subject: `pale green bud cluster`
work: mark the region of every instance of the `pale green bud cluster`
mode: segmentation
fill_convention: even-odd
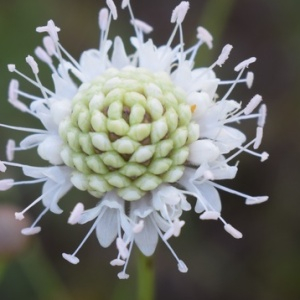
[[[121,198],[131,201],[140,199],[147,192],[157,188],[160,184],[176,182],[183,174],[184,166],[189,154],[189,144],[197,140],[199,136],[199,126],[191,121],[192,115],[191,108],[185,101],[185,93],[180,89],[175,87],[166,73],[153,73],[141,68],[128,67],[121,70],[109,69],[90,83],[82,84],[72,102],[72,112],[70,116],[60,123],[59,132],[65,144],[60,156],[66,165],[75,169],[72,176],[72,182],[79,190],[86,190],[95,196],[99,197],[114,188]]]

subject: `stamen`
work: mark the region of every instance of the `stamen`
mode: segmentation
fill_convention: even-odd
[[[258,148],[260,145],[262,141],[263,135],[263,128],[258,126],[256,130],[256,135],[255,142],[253,147],[254,149],[258,149]]]
[[[270,198],[267,196],[257,196],[259,197],[251,198],[246,199],[245,205],[246,204],[247,205],[253,205],[262,203],[268,200]]]
[[[258,95],[256,95],[252,98],[244,109],[243,111],[245,115],[249,115],[260,103],[262,101],[262,97],[261,96],[257,94]]]
[[[233,47],[231,46],[233,45],[228,44],[224,46],[221,53],[218,58],[215,64],[221,67],[228,58],[231,51]]]
[[[213,45],[212,44],[213,38],[211,34],[210,34],[208,30],[207,30],[203,27],[199,26],[197,29],[197,38],[202,41],[206,44],[207,44],[208,48],[211,49]]]
[[[258,119],[258,126],[263,127],[264,127],[266,118],[267,110],[266,105],[265,104],[261,105],[261,106],[259,110],[259,115],[260,115]]]
[[[76,264],[78,264],[80,260],[75,256],[74,255],[73,253],[72,255],[70,254],[62,253],[62,257],[69,262],[75,265]]]
[[[171,19],[171,23],[175,23],[176,22],[177,24],[181,24],[183,21],[189,8],[189,2],[187,1],[183,1],[177,6],[176,6],[172,13]]]
[[[121,6],[122,9],[124,9],[130,4],[130,0],[123,0]]]
[[[116,20],[118,16],[117,14],[117,10],[115,5],[113,1],[114,0],[106,0],[106,3],[109,8],[114,20]]]
[[[72,212],[71,213],[71,214],[68,220],[68,223],[72,225],[77,224],[80,218],[80,217],[84,210],[84,206],[81,202],[77,203]]]
[[[79,70],[81,70],[81,66],[80,65],[71,55],[61,44],[58,44],[59,47],[62,51],[67,57],[72,64]]]
[[[102,8],[99,12],[99,16],[98,21],[100,30],[104,31],[107,30],[108,20],[109,16],[109,12],[107,8]]]
[[[118,273],[119,280],[120,279],[128,279],[129,277],[129,275],[125,273],[126,270],[128,265],[129,259],[132,249],[133,245],[133,241],[131,241],[129,247],[128,254],[128,258],[125,262],[124,267],[122,271],[123,272]]]
[[[179,260],[178,265],[178,270],[183,273],[189,272],[188,271],[188,269],[185,263],[181,260]]]
[[[36,199],[22,211],[20,212],[16,212],[15,214],[15,218],[18,220],[22,220],[24,217],[25,212],[26,212],[31,208],[41,201],[45,195],[47,193],[43,194],[39,197]],[[54,190],[52,187],[52,191]],[[47,195],[49,192],[48,190]]]
[[[246,83],[248,88],[250,89],[252,86],[254,78],[254,73],[249,71],[248,73],[247,71],[246,79]]]
[[[41,89],[41,84],[41,83],[36,82],[27,76],[20,72],[16,69],[15,65],[10,64],[9,66],[8,64],[8,68],[10,72],[14,72],[16,73],[30,83],[35,86]],[[44,87],[42,87],[42,89],[50,95],[55,96],[56,96],[53,92],[48,89]]]
[[[134,233],[138,233],[142,231],[144,227],[144,220],[140,219],[138,223],[134,225],[133,230]]]
[[[247,153],[257,157],[260,157],[261,161],[262,162],[268,159],[269,155],[267,152],[259,153],[256,152],[246,148],[242,147],[238,147],[238,148]],[[252,141],[254,141],[254,145],[256,141],[256,138]]]
[[[40,33],[43,32],[47,32],[55,43],[59,41],[58,33],[60,30],[61,29],[57,27],[53,21],[54,20],[49,20],[46,26],[41,26],[36,28],[36,31]]]
[[[236,229],[231,225],[227,223],[226,225],[225,223],[224,229],[235,238],[238,239],[242,238],[243,236],[241,232]]]
[[[8,92],[8,98],[12,101],[17,100],[18,96],[19,84],[18,80],[14,79],[13,78],[10,82]]]
[[[7,168],[4,163],[0,160],[0,172],[5,172]]]
[[[153,31],[153,27],[143,21],[142,21],[138,19],[134,19],[130,21],[131,24],[144,33],[148,34],[152,32]]]
[[[57,55],[56,50],[56,48],[54,42],[50,36],[45,36],[43,39],[43,44],[47,52],[50,57],[54,55],[56,56]]]
[[[129,255],[129,252],[127,248],[127,245],[122,238],[118,237],[116,240],[116,245],[120,255],[123,259],[127,259]]]
[[[175,219],[173,223],[170,224],[170,228],[167,230],[163,236],[164,240],[168,240],[169,238],[173,236],[178,237],[180,235],[181,229],[184,226],[185,222],[181,220],[181,222],[179,219]]]
[[[5,191],[10,189],[14,184],[14,180],[12,179],[2,179],[4,180],[0,180],[0,191]]]
[[[167,247],[170,251],[173,256],[176,260],[178,264],[178,267],[180,272],[183,272],[188,269],[187,268],[183,262],[184,261],[180,260],[173,249],[167,241],[168,240],[165,240],[163,235],[161,231],[156,223],[156,221],[154,220],[152,215],[150,216],[154,226],[156,229],[159,235]]]
[[[35,52],[34,50],[36,56],[42,61],[49,65],[53,64],[52,63],[52,60],[50,56],[48,54],[42,47],[38,46],[37,48],[36,46]]]
[[[127,274],[123,271],[119,273],[117,274],[119,275],[117,275],[119,279],[128,279],[129,278],[129,274]]]
[[[20,221],[24,219],[24,217],[23,213],[15,212],[15,219]]]
[[[14,130],[26,132],[39,133],[47,134],[48,132],[46,130],[42,130],[31,128],[22,127],[14,126],[3,124],[0,123],[0,127],[2,127],[12,129]]]
[[[10,82],[9,86],[8,95],[8,100],[10,104],[11,104],[18,109],[23,112],[27,112],[31,113],[28,107],[20,101],[18,99],[18,94],[19,84],[18,80],[12,79]]]
[[[37,75],[39,73],[39,69],[37,64],[33,57],[29,55],[26,57],[26,61],[30,66],[34,75]]]
[[[220,213],[216,211],[206,211],[202,213],[199,218],[202,220],[216,220],[220,218]]]
[[[27,236],[30,235],[34,235],[40,232],[41,231],[41,227],[37,226],[39,227],[35,227],[23,228],[21,231],[22,234]]]
[[[34,222],[29,228],[23,228],[21,231],[22,234],[25,235],[33,235],[39,233],[41,231],[41,227],[35,225],[37,225],[37,224],[46,213],[47,213],[49,209],[47,206],[40,214]]]
[[[15,64],[8,64],[8,68],[9,72],[15,72],[16,68]]]
[[[246,199],[251,199],[249,198],[253,199],[257,197],[250,196],[248,195],[237,191],[221,185],[216,183],[217,182],[210,182],[208,183],[212,185],[216,188],[220,190],[222,190],[231,194],[233,194]]]
[[[103,213],[103,212],[99,214],[99,215],[92,226],[89,230],[88,232],[79,245],[73,253],[74,254],[68,254],[64,253],[62,254],[63,258],[64,258],[68,261],[73,264],[77,264],[79,261],[79,259],[75,256],[81,248],[92,233],[95,229],[97,225],[100,218],[102,217]]]
[[[249,65],[250,64],[255,62],[256,60],[256,58],[254,57],[252,57],[248,59],[243,61],[237,65],[234,69],[234,71],[238,72],[245,68],[247,68]]]
[[[197,106],[198,105],[194,104],[192,105],[191,106],[191,112],[194,113],[197,107]]]
[[[34,115],[26,105],[17,99],[9,99],[9,103],[22,112],[26,112],[31,114]]]
[[[123,266],[125,263],[125,261],[121,259],[118,258],[113,260],[109,263],[113,266]]]

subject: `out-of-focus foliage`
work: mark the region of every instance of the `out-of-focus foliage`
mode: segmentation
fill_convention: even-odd
[[[186,217],[186,224],[180,238],[172,242],[189,267],[188,274],[180,274],[167,250],[161,244],[155,255],[157,278],[157,299],[258,300],[297,299],[300,295],[299,275],[300,263],[300,228],[299,224],[300,198],[300,133],[300,102],[298,98],[300,91],[300,23],[299,18],[300,2],[292,0],[278,1],[269,0],[209,1],[191,0],[191,7],[184,25],[186,43],[194,43],[196,26],[202,25],[217,36],[212,54],[205,49],[199,52],[198,63],[208,65],[219,53],[224,43],[231,43],[234,47],[230,57],[222,69],[216,70],[229,78],[234,78],[233,67],[240,61],[251,56],[257,56],[257,61],[251,69],[255,72],[254,86],[250,91],[243,87],[238,88],[232,98],[248,100],[256,93],[263,95],[269,113],[262,147],[270,153],[270,159],[262,164],[252,157],[242,156],[238,175],[232,186],[251,194],[269,194],[270,201],[259,206],[247,207],[238,198],[223,194],[224,216],[245,234],[243,240],[235,240],[225,233],[219,223],[201,221],[194,217]],[[115,248],[103,249],[97,245],[96,237],[91,238],[80,253],[81,263],[76,266],[70,265],[61,258],[61,252],[67,252],[74,248],[88,229],[84,226],[72,227],[66,224],[68,213],[75,203],[87,195],[73,191],[63,205],[65,212],[63,217],[49,214],[42,223],[42,233],[31,239],[20,255],[0,257],[0,299],[6,300],[85,299],[133,299],[135,284],[134,256],[131,261],[129,271],[132,277],[127,281],[119,281],[113,268],[107,263],[115,256]],[[42,0],[0,0],[0,122],[28,126],[36,126],[33,120],[7,105],[7,88],[11,75],[6,68],[7,63],[16,63],[19,69],[31,73],[24,59],[41,41],[41,36],[35,32],[35,27],[46,24],[48,19],[53,19],[62,30],[60,36],[62,43],[77,59],[82,50],[98,46],[97,10],[104,5],[104,1],[94,0]],[[172,8],[180,1],[131,0],[136,16],[154,26],[153,39],[159,44],[166,41],[173,27],[169,22]],[[25,205],[39,195],[39,189],[28,188],[16,189],[0,194],[1,203]],[[120,12],[120,19],[113,24],[111,35],[129,36],[131,30],[127,12]],[[23,135],[0,128],[1,142],[0,157],[4,156],[6,140],[14,134],[16,141]],[[51,80],[47,76],[46,68],[42,68],[42,80],[51,86]],[[24,162],[32,157],[32,152],[17,155]],[[219,19],[227,13],[226,23]],[[28,85],[22,81],[21,88]],[[226,10],[226,5],[230,5],[230,11]],[[249,134],[254,134],[249,126]],[[17,173],[11,176],[21,176]]]

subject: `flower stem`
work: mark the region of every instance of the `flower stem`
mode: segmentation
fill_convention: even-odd
[[[144,256],[141,252],[138,255],[137,261],[138,277],[138,281],[137,300],[152,300],[154,299],[155,291],[155,283],[154,266],[153,257],[148,257]]]

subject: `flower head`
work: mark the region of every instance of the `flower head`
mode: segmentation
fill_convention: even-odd
[[[17,74],[40,90],[41,96],[32,95],[20,90],[18,81],[14,78],[9,85],[9,102],[18,109],[39,119],[45,129],[26,128],[0,124],[4,127],[30,133],[17,145],[13,140],[9,140],[6,148],[7,160],[0,162],[0,171],[4,173],[7,167],[19,167],[30,180],[18,182],[8,178],[0,180],[0,190],[4,191],[16,185],[43,183],[41,195],[22,211],[14,214],[19,221],[31,207],[41,202],[45,208],[31,226],[22,230],[25,235],[36,234],[42,229],[38,224],[45,212],[62,213],[58,203],[72,187],[86,191],[95,197],[95,207],[85,210],[82,202],[76,205],[69,218],[69,224],[82,224],[93,221],[93,225],[77,249],[71,254],[63,254],[64,258],[75,265],[80,261],[76,254],[94,230],[101,246],[108,247],[115,241],[118,251],[117,258],[111,261],[111,265],[124,267],[118,276],[123,279],[128,278],[126,270],[133,244],[137,245],[144,255],[149,256],[153,254],[159,239],[165,243],[177,261],[179,271],[186,272],[188,268],[177,255],[168,242],[172,236],[178,237],[185,222],[181,219],[184,211],[189,211],[193,207],[202,220],[220,220],[224,225],[224,229],[235,238],[241,238],[242,234],[222,218],[219,190],[242,197],[246,204],[256,204],[267,200],[268,196],[250,196],[221,185],[218,180],[235,178],[238,168],[233,161],[242,151],[257,156],[263,161],[269,154],[255,152],[262,140],[266,111],[264,104],[256,111],[262,100],[261,95],[255,95],[244,108],[240,102],[229,98],[236,84],[246,83],[250,88],[253,80],[253,72],[243,75],[246,68],[257,59],[251,57],[237,65],[234,70],[238,73],[236,79],[224,81],[218,78],[213,70],[225,63],[232,49],[232,45],[226,45],[216,61],[209,67],[195,68],[194,61],[200,47],[204,44],[211,48],[213,39],[209,32],[202,27],[197,28],[197,43],[188,49],[184,48],[182,25],[189,8],[189,2],[183,1],[174,9],[170,21],[175,24],[174,31],[165,45],[158,47],[151,40],[144,37],[152,31],[151,26],[135,18],[129,1],[122,1],[122,9],[128,8],[135,35],[130,39],[135,49],[133,54],[127,55],[122,39],[118,36],[112,42],[109,38],[110,21],[118,19],[117,8],[112,0],[107,0],[107,8],[101,9],[99,14],[100,48],[85,51],[77,62],[60,44],[58,34],[60,30],[51,19],[46,26],[38,27],[37,32],[45,33],[42,47],[37,47],[35,53],[36,57],[49,66],[55,87],[53,92],[40,82],[38,64],[32,56],[27,56],[26,60],[32,71],[34,80],[23,74],[12,64],[8,66],[9,71]],[[40,167],[13,162],[15,151],[36,148],[39,156],[46,161],[48,166]],[[238,127],[240,121],[257,119],[256,137],[246,143],[246,137]],[[221,85],[228,85],[227,92],[219,98],[216,89]],[[176,32],[180,33],[179,45],[172,46]],[[22,102],[19,98],[31,101],[29,105]]]

